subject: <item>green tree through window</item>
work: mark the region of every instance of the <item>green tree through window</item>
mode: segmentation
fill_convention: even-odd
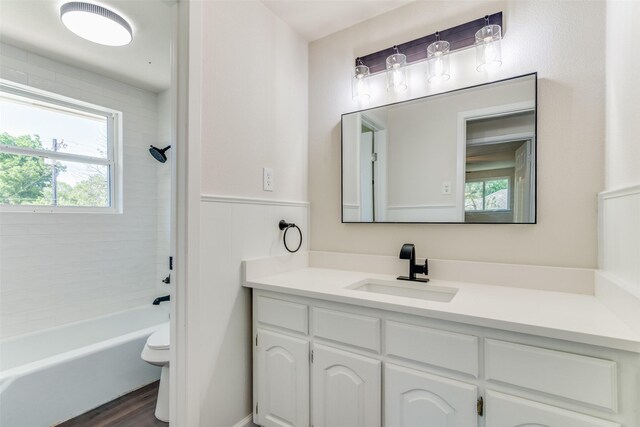
[[[51,194],[52,166],[47,164],[44,158],[0,152],[0,204],[29,204],[42,205],[50,204]],[[36,149],[43,149],[42,144],[38,135],[31,136],[27,135],[19,136],[12,136],[5,132],[0,134],[0,144],[8,146]]]
[[[107,206],[109,202],[109,190],[105,167],[97,165],[84,165],[84,172],[86,177],[73,185],[57,180],[57,200],[53,201],[53,192],[54,168],[57,175],[68,170],[67,166],[58,161],[53,162],[42,157],[0,152],[0,204],[13,205],[40,205],[83,206],[87,207],[100,206]],[[5,132],[0,134],[0,144],[11,147],[19,147],[38,150],[43,149],[43,144],[38,135],[12,136]]]
[[[493,178],[482,180],[465,182],[465,211],[484,211],[509,210],[509,178]]]

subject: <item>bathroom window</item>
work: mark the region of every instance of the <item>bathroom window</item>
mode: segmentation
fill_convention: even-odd
[[[4,210],[42,212],[104,212],[117,211],[119,166],[117,158],[121,113],[97,106],[26,87],[0,82],[0,204]]]
[[[492,178],[480,180],[467,181],[465,184],[465,211],[477,212],[480,211],[502,211],[510,209],[509,192],[510,194],[510,181],[509,177],[502,177],[498,178]]]

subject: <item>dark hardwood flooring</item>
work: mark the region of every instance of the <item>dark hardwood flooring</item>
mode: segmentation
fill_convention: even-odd
[[[70,420],[58,425],[58,427],[152,427],[159,426],[166,427],[169,423],[162,422],[157,419],[154,414],[159,382],[155,382],[142,388],[132,392]]]

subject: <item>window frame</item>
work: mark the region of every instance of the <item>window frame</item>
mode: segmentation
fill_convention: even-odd
[[[465,180],[465,195],[466,193],[466,183],[482,182],[483,186],[482,198],[483,202],[483,209],[479,210],[466,210],[466,195],[464,199],[465,201],[465,213],[479,214],[488,213],[505,213],[510,212],[514,209],[510,208],[504,209],[484,209],[485,205],[485,201],[486,195],[485,196],[486,182],[491,181],[506,179],[508,183],[507,191],[507,205],[511,207],[511,200],[512,180],[510,176],[490,176],[492,177],[478,178]]]
[[[0,79],[0,93],[12,96],[25,98],[37,105],[51,106],[57,109],[76,111],[105,117],[107,121],[107,159],[68,153],[64,153],[20,147],[0,145],[0,152],[10,154],[33,156],[53,160],[108,166],[109,193],[110,207],[73,206],[29,205],[16,205],[0,204],[0,212],[60,213],[102,213],[123,213],[122,198],[123,189],[122,182],[122,139],[123,134],[122,123],[123,113],[119,111],[36,88],[12,82],[4,79]]]

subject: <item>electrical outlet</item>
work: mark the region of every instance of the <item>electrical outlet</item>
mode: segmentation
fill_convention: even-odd
[[[442,183],[442,187],[441,191],[443,195],[447,195],[451,194],[451,182],[449,181],[445,181]]]
[[[263,168],[263,191],[270,191],[270,192],[274,191],[274,173],[272,168]]]

